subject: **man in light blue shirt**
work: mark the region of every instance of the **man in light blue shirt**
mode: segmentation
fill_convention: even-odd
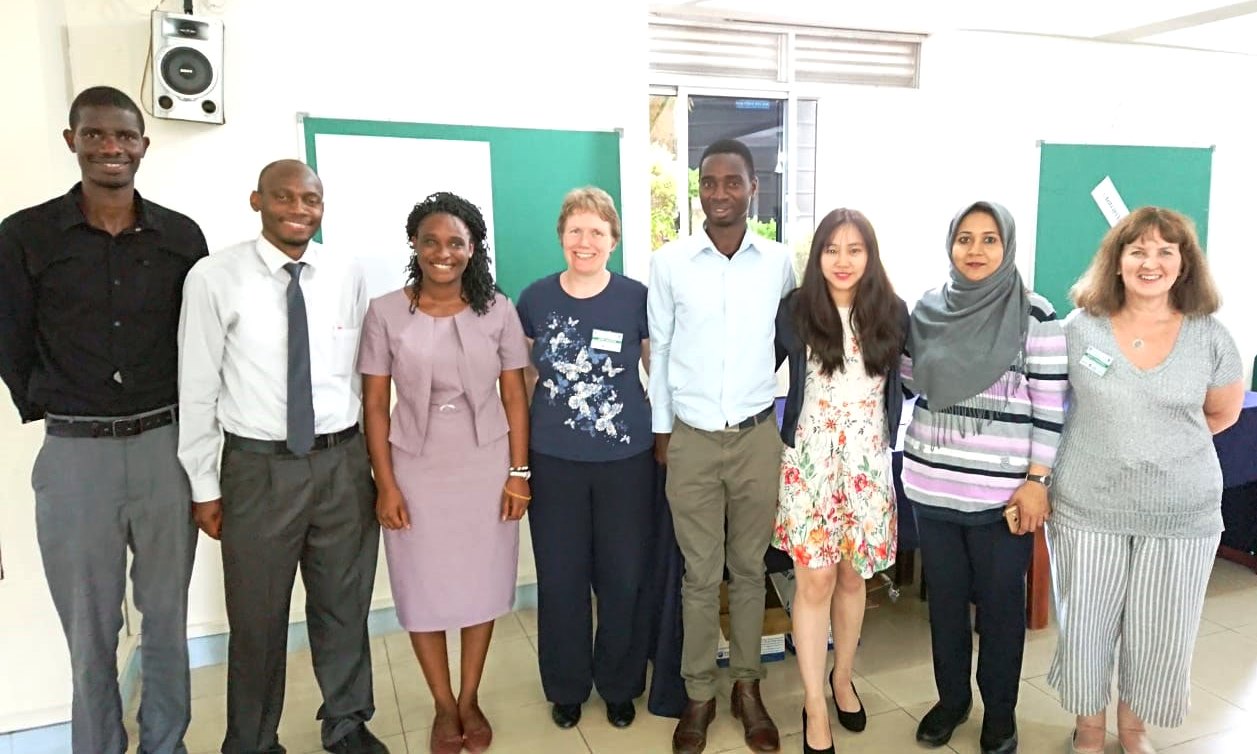
[[[779,735],[760,698],[760,644],[765,596],[764,558],[774,526],[781,446],[774,418],[775,382],[774,321],[780,299],[796,286],[791,255],[784,245],[758,237],[748,229],[747,214],[757,186],[751,152],[740,141],[720,140],[707,147],[700,162],[700,201],[707,219],[701,232],[669,244],[654,254],[647,300],[652,364],[649,388],[658,461],[669,465],[666,487],[678,542],[686,563],[682,592],[684,634],[682,668],[689,702],[673,735],[674,754],[697,754],[705,748],[707,728],[715,714],[716,652],[719,635],[719,589],[725,565],[730,573],[730,673],[734,681],[731,710],[743,723],[747,743],[753,751],[778,751]]]

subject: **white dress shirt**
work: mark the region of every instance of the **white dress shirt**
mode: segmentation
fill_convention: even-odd
[[[218,465],[222,431],[248,438],[283,441],[287,433],[287,287],[291,278],[283,266],[293,260],[262,237],[226,248],[200,260],[186,276],[179,332],[179,457],[191,482],[193,501],[204,502],[221,497]],[[364,274],[356,260],[311,242],[299,261],[306,263],[299,278],[307,312],[316,434],[336,433],[358,423],[361,407],[360,377],[355,368],[361,326],[369,301]]]
[[[649,385],[654,433],[670,433],[675,417],[696,428],[713,432],[736,424],[772,405],[776,394],[775,319],[780,299],[796,286],[791,251],[784,245],[758,236],[748,229],[738,250],[730,258],[718,251],[704,229],[689,237],[673,241],[653,254],[648,292],[648,317],[651,357]]]

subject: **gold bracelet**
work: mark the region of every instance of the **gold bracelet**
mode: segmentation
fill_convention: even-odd
[[[503,490],[507,495],[520,500],[530,501],[533,497],[522,495],[515,493],[504,487]]]

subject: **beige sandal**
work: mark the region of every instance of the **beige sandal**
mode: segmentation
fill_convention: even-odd
[[[1076,743],[1079,728],[1076,727],[1072,732],[1068,741],[1069,749],[1069,754],[1104,754],[1104,730],[1102,727],[1093,729],[1099,729],[1102,733],[1100,749],[1081,749],[1077,748]]]
[[[1119,727],[1119,742],[1122,732],[1139,734],[1142,739],[1136,748],[1132,749],[1128,749],[1124,743],[1121,746],[1123,754],[1157,754],[1155,750],[1147,739],[1147,732],[1146,728],[1123,728]]]

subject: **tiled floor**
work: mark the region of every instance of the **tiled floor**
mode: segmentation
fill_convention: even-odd
[[[1152,739],[1162,754],[1237,754],[1257,751],[1257,574],[1230,563],[1218,560],[1211,580],[1193,670],[1193,708],[1184,727],[1153,731]],[[640,699],[638,720],[628,729],[618,730],[607,724],[600,701],[590,700],[579,727],[564,732],[553,725],[540,686],[536,662],[535,611],[523,610],[499,620],[481,692],[482,706],[495,727],[495,742],[490,751],[499,754],[632,754],[669,751],[673,720],[651,716]],[[895,605],[888,602],[884,592],[874,593],[857,662],[857,684],[870,716],[867,731],[857,735],[836,730],[838,752],[891,754],[924,750],[913,740],[916,723],[935,699],[925,607],[911,587]],[[425,754],[432,712],[431,699],[405,634],[391,634],[373,640],[377,712],[370,728],[397,754]],[[1018,713],[1022,754],[1058,754],[1064,752],[1073,717],[1061,710],[1045,678],[1055,644],[1055,628],[1034,632],[1028,637]],[[316,714],[320,701],[307,650],[291,653],[281,740],[292,754],[321,752]],[[191,754],[216,753],[224,728],[225,666],[196,669],[193,676],[194,715],[186,743]],[[781,728],[783,753],[801,751],[799,714],[802,694],[793,657],[769,666],[763,692],[768,708]],[[740,725],[729,716],[726,694],[710,732],[707,752],[743,752]],[[981,713],[976,711],[942,752],[977,753]],[[1116,754],[1121,749],[1111,737],[1107,751]]]

